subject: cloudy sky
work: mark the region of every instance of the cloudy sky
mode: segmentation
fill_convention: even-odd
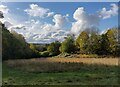
[[[11,32],[14,31],[15,31],[21,34],[25,37],[26,41],[30,43],[49,43],[57,40],[62,41],[65,39],[63,38],[70,34],[75,34],[73,35],[78,36],[80,32],[84,31],[85,30],[99,30],[100,33],[105,31],[107,29],[113,27],[117,27],[118,23],[118,8],[117,4],[119,3],[106,2],[102,3],[94,2],[87,3],[83,2],[76,2],[72,3],[66,2],[59,3],[61,2],[50,2],[52,3],[44,2],[33,2],[35,3],[30,2],[26,2],[22,3],[23,2],[16,3],[11,2],[7,3],[0,3],[0,11],[2,11],[4,15],[4,19],[0,19]]]

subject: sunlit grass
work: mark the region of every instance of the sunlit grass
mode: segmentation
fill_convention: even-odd
[[[42,63],[38,64],[38,63],[33,65],[33,66],[28,64],[28,65],[24,63],[25,64],[21,63],[21,66],[9,66],[8,64],[4,63],[3,66],[3,85],[114,85],[118,84],[118,67],[116,66],[98,65],[90,65],[78,64],[78,65],[74,63]],[[63,64],[62,68],[61,69],[59,65],[61,65]],[[38,66],[41,67],[43,68],[38,68]]]
[[[8,60],[3,62],[3,85],[114,85],[118,84],[119,79],[118,76],[118,70],[120,69],[116,63],[118,63],[118,59],[116,58],[98,58],[100,59],[92,58],[93,59],[89,58],[36,58],[38,59],[32,58],[34,59],[26,59]],[[91,62],[92,59],[95,62]],[[109,64],[110,63],[112,64]]]

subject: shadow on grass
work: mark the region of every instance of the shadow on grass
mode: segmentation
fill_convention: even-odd
[[[42,62],[30,62],[26,61],[22,62],[18,61],[8,61],[3,63],[3,85],[52,85],[52,86],[59,85],[55,87],[60,87],[61,84],[62,86],[63,87],[70,87],[71,84],[72,85],[78,85],[82,85],[82,87],[86,87],[85,85],[91,86],[89,87],[95,87],[92,85],[110,85],[107,87],[112,87],[112,85],[119,85],[119,80],[118,76],[119,74],[118,70],[120,70],[120,67],[116,66],[101,65],[95,64],[87,64],[71,62],[63,63],[58,62],[56,63],[48,62],[50,63]],[[69,86],[67,86],[68,84]],[[49,87],[51,86],[47,86]]]

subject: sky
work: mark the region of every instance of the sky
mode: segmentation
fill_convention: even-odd
[[[104,32],[108,29],[113,27],[117,27],[118,25],[118,3],[112,2],[67,2],[3,2],[5,3],[0,3],[0,11],[2,11],[4,15],[4,19],[0,19],[3,22],[10,32],[16,32],[23,35],[28,43],[49,43],[53,42],[57,40],[59,41],[63,41],[65,36],[72,34],[73,34],[77,37],[80,33],[81,32],[85,30],[90,31],[99,31],[99,33],[103,33]]]

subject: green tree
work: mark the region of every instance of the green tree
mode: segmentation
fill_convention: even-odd
[[[117,50],[118,43],[117,39],[118,40],[117,34],[118,36],[117,28],[111,28],[113,29],[109,29],[106,33],[108,39],[109,47],[109,51],[111,54],[115,54]]]
[[[80,48],[80,52],[83,53],[87,53],[87,49],[89,42],[89,36],[88,32],[84,31],[83,32],[82,31],[76,40],[75,43],[77,46],[78,47]]]
[[[98,50],[100,49],[100,35],[97,34],[99,33],[93,32],[92,32],[90,37],[89,40],[88,49],[89,53],[96,54],[98,54]]]
[[[102,34],[99,41],[100,45],[100,48],[98,50],[98,54],[101,55],[105,55],[109,54],[109,50],[108,50],[109,48],[109,44],[108,39],[106,34]]]
[[[28,58],[32,57],[32,53],[33,54],[31,49],[29,48],[29,44],[25,42],[25,39],[20,35],[14,32],[15,33],[10,33],[4,26],[4,25],[0,28],[2,31],[2,54],[3,60],[10,59],[24,58]]]
[[[60,54],[59,48],[61,45],[62,44],[58,41],[56,41],[52,43],[48,46],[47,50],[50,54],[50,56],[52,56]]]
[[[74,43],[74,37],[72,36],[68,36],[62,43],[60,49],[61,52],[64,53],[74,53],[76,48],[75,44]]]

